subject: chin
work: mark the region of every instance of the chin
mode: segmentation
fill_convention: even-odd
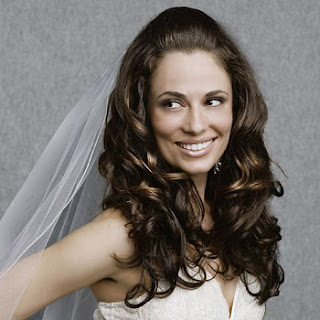
[[[187,169],[186,167],[180,169],[191,176],[201,175],[208,174],[209,171],[211,170],[212,166],[203,166],[199,167],[195,166],[196,167],[190,167],[190,165]]]

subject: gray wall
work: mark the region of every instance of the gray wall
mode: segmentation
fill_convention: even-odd
[[[133,1],[19,0],[1,0],[0,5],[0,140],[1,148],[0,171],[0,217],[6,209],[58,126],[88,87],[117,56],[121,53],[143,25],[159,12],[173,4],[200,8],[224,24],[247,53],[258,75],[262,89],[270,109],[270,116],[266,136],[272,157],[282,166],[288,177],[278,174],[286,190],[284,198],[274,200],[274,210],[278,216],[282,227],[281,260],[286,272],[286,280],[279,297],[267,303],[267,319],[318,319],[319,289],[320,226],[319,203],[319,133],[319,63],[319,19],[320,13],[318,0],[270,1],[221,0],[193,1],[165,1],[147,0]]]

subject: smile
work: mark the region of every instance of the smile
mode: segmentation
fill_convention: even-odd
[[[213,139],[210,140],[202,143],[187,144],[179,143],[178,144],[179,146],[184,149],[189,150],[196,151],[200,151],[208,147],[213,141]]]

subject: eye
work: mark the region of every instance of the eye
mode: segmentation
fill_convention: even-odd
[[[170,109],[174,109],[178,108],[182,106],[181,103],[178,102],[173,100],[166,100],[162,102],[162,105],[167,108]]]
[[[224,101],[224,99],[222,98],[210,98],[212,99],[208,99],[206,103],[208,105],[213,106],[211,107],[216,107],[223,103]]]

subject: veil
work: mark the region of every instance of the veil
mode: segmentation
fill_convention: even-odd
[[[90,221],[102,210],[101,203],[108,190],[108,182],[98,172],[98,159],[103,150],[103,136],[106,118],[108,98],[114,86],[123,54],[94,83],[67,116],[52,138],[21,188],[8,208],[0,221],[0,320],[10,319],[24,292],[39,262],[44,249]],[[61,319],[76,320],[92,319],[97,302],[94,296],[88,288],[84,288],[57,300],[27,319],[39,319],[52,320]]]

